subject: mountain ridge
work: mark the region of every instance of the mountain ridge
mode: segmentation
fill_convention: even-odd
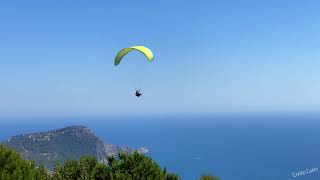
[[[97,158],[99,162],[106,162],[105,156],[112,156],[116,155],[121,151],[129,153],[136,151],[143,153],[147,153],[149,149],[145,148],[141,148],[135,149],[129,146],[125,147],[120,146],[113,144],[108,144],[99,138],[88,128],[84,126],[78,125],[72,125],[59,129],[48,131],[32,133],[22,134],[10,137],[7,141],[1,143],[7,146],[14,149],[20,153],[24,159],[35,160],[36,164],[39,165],[43,164],[47,170],[53,170],[56,163],[63,163],[69,159],[74,159],[78,160],[81,156],[93,156]]]

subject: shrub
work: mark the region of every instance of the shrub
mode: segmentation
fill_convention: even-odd
[[[202,175],[201,174],[200,180],[220,180],[220,178],[218,177],[212,176],[214,175],[208,174],[207,173]]]

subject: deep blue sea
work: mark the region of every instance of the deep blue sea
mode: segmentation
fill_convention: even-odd
[[[223,180],[284,180],[288,179],[303,180],[320,180],[320,114],[313,113],[225,113],[210,115],[192,115],[129,117],[116,118],[112,117],[50,118],[0,119],[0,140],[4,140],[13,135],[24,133],[43,131],[61,128],[70,125],[84,125],[88,127],[98,136],[108,143],[138,147],[147,147],[152,151],[148,154],[161,165],[170,171],[179,173],[184,179],[190,180],[197,179],[203,172],[208,172],[218,176]],[[300,177],[296,174],[301,170]]]

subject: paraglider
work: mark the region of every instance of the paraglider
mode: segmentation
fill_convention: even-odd
[[[118,52],[115,58],[114,63],[115,66],[118,66],[122,60],[125,55],[132,51],[138,51],[142,53],[147,59],[150,62],[152,62],[154,58],[152,51],[148,48],[144,46],[131,46],[133,47],[125,48],[123,49]],[[135,95],[137,97],[143,96],[142,95],[140,88],[139,90],[136,90]]]
[[[140,90],[136,90],[135,95],[137,97],[143,96],[142,95],[142,93],[140,91],[142,90],[138,89]]]

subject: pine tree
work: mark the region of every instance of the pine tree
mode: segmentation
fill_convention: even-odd
[[[37,167],[36,167],[34,162],[22,159],[20,155],[16,152],[15,151],[8,148],[3,145],[0,145],[0,175],[1,179],[6,180],[14,179],[21,180],[44,180],[49,178],[49,177],[48,173],[44,170],[43,166]]]

